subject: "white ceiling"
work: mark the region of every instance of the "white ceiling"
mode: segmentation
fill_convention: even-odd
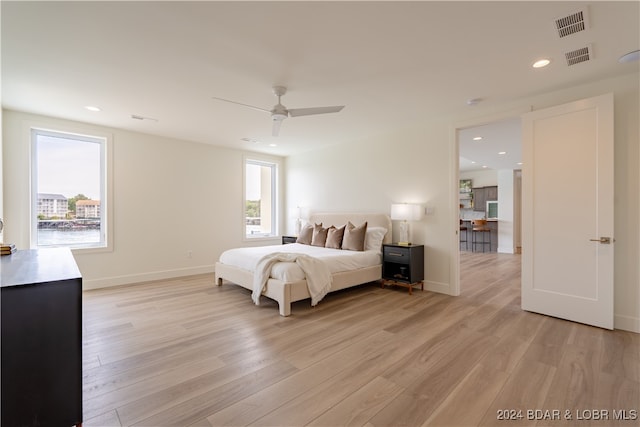
[[[521,169],[522,154],[521,145],[521,122],[520,117],[515,118],[475,127],[460,130],[458,134],[460,157],[459,171],[468,171],[488,169]],[[482,138],[477,141],[473,138]]]
[[[639,2],[145,2],[2,2],[2,105],[6,108],[199,142],[284,155],[381,134],[394,133],[394,129],[468,109],[467,99],[482,98],[482,105],[489,107],[538,93],[638,71],[638,63],[617,63],[620,56],[639,47]],[[215,96],[269,109],[276,103],[270,88],[276,84],[289,87],[281,102],[289,108],[347,105],[341,113],[285,119],[278,138],[271,137],[271,122],[267,113],[211,99]],[[553,20],[587,6],[590,24],[586,31],[559,39]],[[591,43],[594,59],[570,67],[565,64],[564,53]],[[532,70],[531,63],[541,57],[551,57],[552,64],[544,69]],[[86,105],[97,105],[103,110],[95,114],[84,109]],[[158,120],[132,120],[131,114]],[[260,142],[245,142],[242,137]]]

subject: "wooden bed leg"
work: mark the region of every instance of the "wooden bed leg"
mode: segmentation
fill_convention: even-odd
[[[286,317],[290,316],[291,312],[291,308],[290,304],[284,303],[280,303],[279,306],[279,312],[281,316]]]
[[[223,282],[223,279],[222,278],[218,278],[217,280],[217,284],[218,286],[222,286]]]
[[[279,312],[281,316],[286,317],[291,314],[291,286],[289,283],[285,283],[282,296],[277,300],[279,307]]]

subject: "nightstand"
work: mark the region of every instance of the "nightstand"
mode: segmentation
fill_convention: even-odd
[[[296,243],[297,239],[297,237],[295,236],[289,236],[283,235],[282,238],[282,242],[283,246],[285,244]]]
[[[420,284],[421,290],[424,290],[424,245],[413,245],[383,244],[383,256],[382,277],[383,281],[382,286],[389,285],[395,285],[407,287],[411,296],[413,287]]]

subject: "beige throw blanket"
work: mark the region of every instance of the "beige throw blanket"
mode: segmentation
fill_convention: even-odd
[[[254,273],[252,299],[256,305],[259,305],[259,299],[269,279],[272,266],[277,262],[296,262],[305,274],[309,293],[311,296],[311,305],[314,306],[329,292],[332,284],[332,277],[328,267],[321,261],[316,258],[304,254],[292,253],[282,253],[278,252],[265,255],[258,262]]]

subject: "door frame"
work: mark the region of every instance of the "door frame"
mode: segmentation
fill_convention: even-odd
[[[459,235],[459,131],[468,128],[480,126],[510,119],[519,118],[524,114],[533,111],[532,106],[528,105],[507,110],[454,123],[450,129],[450,163],[451,171],[449,184],[451,197],[450,204],[451,214],[450,221],[451,239],[450,244],[452,256],[452,260],[450,264],[450,288],[448,294],[454,296],[460,296],[460,260]]]

